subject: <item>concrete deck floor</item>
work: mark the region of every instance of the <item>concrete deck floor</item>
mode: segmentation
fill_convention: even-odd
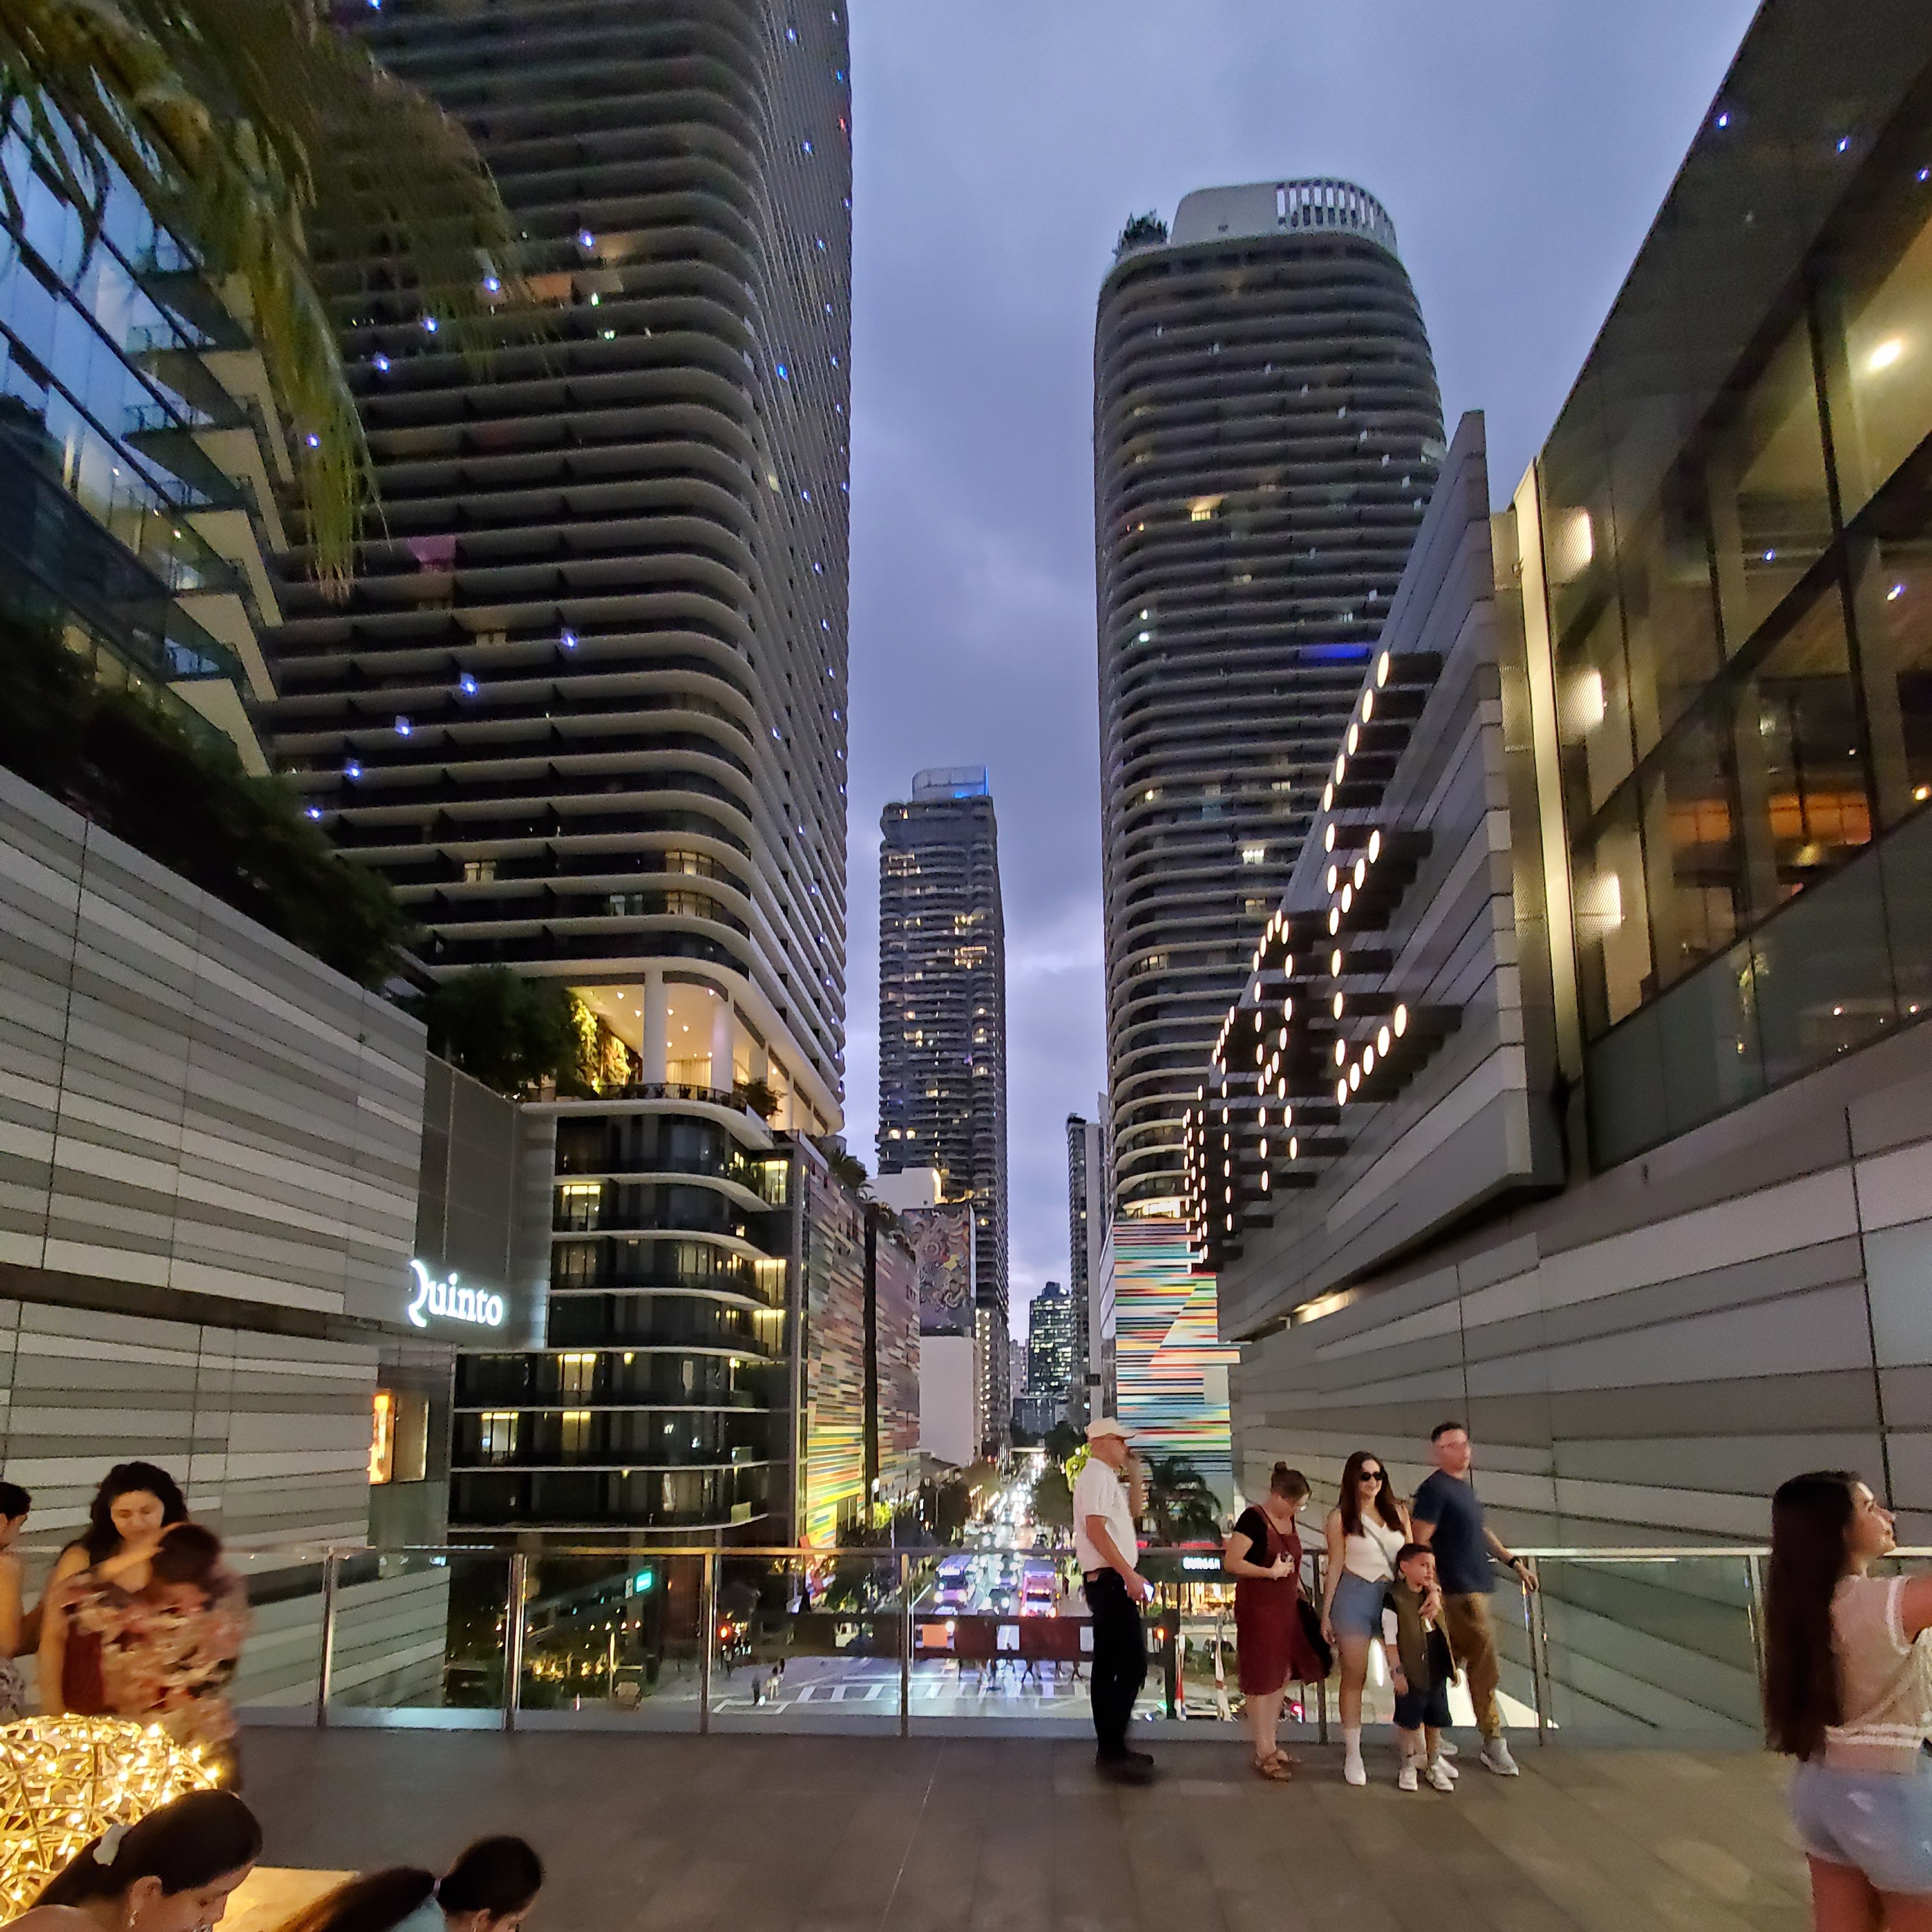
[[[1369,1788],[1344,1786],[1336,1750],[1308,1748],[1298,1782],[1278,1787],[1254,1778],[1233,1738],[1165,1745],[1155,1784],[1126,1790],[1096,1781],[1085,1744],[1007,1738],[684,1736],[254,1730],[244,1733],[247,1795],[264,1819],[269,1862],[364,1869],[389,1862],[441,1865],[475,1834],[514,1829],[538,1846],[552,1873],[530,1932],[641,1927],[662,1932],[1633,1932],[1639,1928],[1798,1932],[1810,1923],[1804,1868],[1786,1820],[1784,1766],[1766,1755],[1518,1748],[1524,1775],[1499,1780],[1474,1765],[1472,1744],[1455,1795],[1398,1792],[1390,1756],[1371,1746]]]

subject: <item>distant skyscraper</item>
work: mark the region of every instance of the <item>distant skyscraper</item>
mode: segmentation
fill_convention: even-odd
[[[994,812],[983,767],[926,770],[916,775],[911,800],[886,806],[881,818],[878,1169],[882,1175],[920,1166],[938,1169],[946,1199],[971,1199],[976,1226],[974,1316],[985,1366],[982,1442],[1004,1442],[1010,1418],[1006,1038],[1004,934]]]
[[[1076,1298],[1058,1282],[1050,1280],[1028,1305],[1027,1392],[1056,1402],[1066,1402],[1073,1382],[1076,1360]]]
[[[836,1274],[802,1280],[798,1168],[759,1118],[809,1136],[836,1130],[842,1101],[850,189],[849,55],[842,8],[793,14],[773,0],[495,0],[484,7],[391,0],[362,19],[372,52],[470,129],[519,227],[540,337],[474,363],[414,294],[407,264],[385,256],[330,270],[340,338],[374,458],[381,499],[344,602],[292,582],[284,597],[274,753],[336,839],[396,884],[434,974],[496,962],[574,988],[596,1032],[598,1100],[557,1102],[560,1172],[544,1348],[524,1357],[467,1356],[459,1377],[452,1516],[463,1525],[658,1529],[783,1541],[796,1532],[795,1445],[808,1421],[827,1444],[808,1503],[822,1527],[863,1504],[863,1388],[855,1374],[804,1379],[798,1352],[814,1311],[850,1341],[862,1273],[843,1252]]]
[[[1239,992],[1255,937],[1284,889],[1443,454],[1440,402],[1424,324],[1385,212],[1363,190],[1340,181],[1298,181],[1199,190],[1182,200],[1172,234],[1148,218],[1129,224],[1100,297],[1095,356],[1095,441],[1108,1056],[1114,1190],[1121,1214],[1178,1215],[1183,1190],[1182,1111],[1201,1082],[1224,1012]]]
[[[1066,1120],[1070,1296],[1073,1304],[1074,1370],[1070,1394],[1070,1417],[1082,1423],[1104,1412],[1100,1393],[1103,1378],[1100,1341],[1102,1330],[1096,1304],[1100,1258],[1111,1212],[1105,1123],[1070,1114]]]

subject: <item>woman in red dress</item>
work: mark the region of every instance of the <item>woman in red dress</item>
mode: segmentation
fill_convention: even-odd
[[[1237,1579],[1235,1614],[1240,1687],[1253,1742],[1253,1766],[1257,1774],[1271,1781],[1288,1782],[1292,1777],[1292,1762],[1279,1748],[1276,1732],[1286,1683],[1319,1681],[1324,1674],[1304,1628],[1300,1611],[1302,1550],[1295,1521],[1310,1489],[1302,1474],[1279,1462],[1274,1466],[1268,1494],[1243,1513],[1229,1534],[1224,1549],[1224,1570]]]

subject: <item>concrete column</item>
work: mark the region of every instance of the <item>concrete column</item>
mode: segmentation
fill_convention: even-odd
[[[646,1084],[662,1084],[667,1078],[668,1016],[663,971],[658,968],[647,970],[643,995],[642,1078]]]
[[[716,1089],[728,1091],[734,1084],[733,1059],[734,1041],[734,1024],[729,999],[714,995],[711,1028],[711,1085]]]

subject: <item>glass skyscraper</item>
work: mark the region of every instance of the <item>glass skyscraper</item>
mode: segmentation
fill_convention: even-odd
[[[877,1165],[880,1174],[929,1166],[938,1170],[946,1200],[970,1199],[975,1223],[975,1332],[982,1361],[982,1442],[1004,1442],[1010,1421],[1006,1076],[1004,929],[995,814],[982,767],[936,769],[916,774],[911,800],[888,804],[882,814],[880,890],[880,1078]]]
[[[1386,212],[1352,184],[1317,179],[1203,190],[1182,200],[1171,233],[1149,217],[1129,224],[1100,296],[1095,352],[1095,442],[1108,1032],[1114,1190],[1122,1214],[1177,1215],[1183,1188],[1182,1113],[1200,1083],[1222,1016],[1243,981],[1254,931],[1277,902],[1306,832],[1334,744],[1424,510],[1443,450],[1440,402],[1424,324]]]
[[[258,635],[280,614],[264,557],[284,542],[274,488],[291,480],[284,432],[247,395],[260,371],[248,331],[124,177],[110,169],[95,232],[64,198],[16,124],[0,134],[0,168],[10,186],[8,208],[0,212],[0,604],[14,618],[53,629],[109,682],[142,687],[191,734],[226,737],[253,772],[267,769],[252,714],[273,692]]]

